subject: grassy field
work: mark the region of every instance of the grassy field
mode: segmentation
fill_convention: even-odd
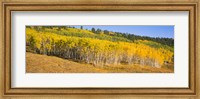
[[[27,64],[26,68],[26,72],[29,73],[163,73],[161,72],[167,73],[171,73],[175,70],[173,70],[173,65],[171,65],[163,66],[163,68],[159,68],[147,66],[133,65],[124,65],[110,66],[96,67],[91,64],[78,63],[73,61],[61,58],[55,57],[56,56],[51,56],[36,54],[28,52],[26,52],[26,64]]]

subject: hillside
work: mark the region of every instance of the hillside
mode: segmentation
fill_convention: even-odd
[[[43,32],[49,32],[58,34],[62,35],[71,36],[83,37],[92,38],[100,39],[104,40],[117,41],[133,42],[139,40],[146,40],[156,42],[173,48],[174,46],[174,39],[172,38],[167,38],[153,37],[143,36],[127,33],[120,32],[116,32],[105,30],[98,29],[92,28],[91,30],[85,29],[84,30],[82,25],[81,28],[77,28],[68,26],[27,26],[27,28],[31,28],[38,31]]]
[[[26,60],[27,64],[26,68],[26,72],[31,73],[124,73],[122,72],[131,73],[151,73],[151,72],[155,73],[159,73],[163,72],[168,73],[173,72],[173,65],[165,66],[165,68],[158,68],[146,66],[135,65],[131,65],[127,66],[127,65],[108,66],[100,67],[96,67],[91,64],[87,64],[79,63],[73,61],[60,58],[53,56],[41,55],[28,52],[26,52]],[[38,61],[39,60],[41,61]]]
[[[80,29],[72,27],[51,27],[47,26],[43,27],[39,26],[26,27],[26,51],[37,54],[48,55],[48,57],[56,56],[57,58],[61,58],[69,61],[70,60],[74,62],[79,66],[86,65],[86,67],[83,66],[82,68],[87,68],[87,66],[92,66],[89,70],[92,68],[95,69],[103,68],[102,73],[104,69],[108,72],[113,72],[112,68],[115,70],[120,68],[124,68],[123,70],[128,72],[128,69],[130,69],[132,73],[132,67],[141,69],[141,66],[148,67],[150,71],[155,71],[151,68],[159,68],[164,71],[167,70],[169,65],[170,70],[173,70],[174,54],[174,48],[165,44],[160,43],[144,38],[140,40],[132,40],[128,38],[121,36],[114,32],[110,31],[103,32],[99,29],[96,30],[92,29],[93,30]],[[167,42],[168,42],[168,39],[163,39]],[[37,57],[36,54],[32,56]],[[27,63],[28,67],[30,65]],[[95,71],[94,69],[90,71]],[[141,71],[148,72],[143,70]],[[138,72],[138,70],[135,71]],[[59,65],[62,66],[64,65]],[[76,68],[79,69],[81,68]]]
[[[128,42],[132,42],[132,41],[126,38],[122,37],[113,36],[107,35],[102,32],[97,33],[99,34],[95,33],[91,32],[93,31],[81,29],[75,28],[63,28],[59,29],[59,28],[54,27],[52,28],[45,28],[41,29],[35,28],[32,29],[40,32],[51,33],[67,36],[79,37],[86,38],[90,38],[104,40],[115,41],[113,42],[119,41]],[[28,27],[27,29],[29,29]]]

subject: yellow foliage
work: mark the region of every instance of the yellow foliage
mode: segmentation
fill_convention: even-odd
[[[159,67],[160,66],[166,61],[171,62],[174,53],[166,49],[162,48],[154,48],[141,43],[118,42],[115,42],[90,38],[85,38],[69,36],[65,36],[52,33],[45,32],[39,32],[32,29],[27,28],[26,31],[26,43],[30,45],[33,50],[38,51],[39,51],[39,53],[56,55],[61,57],[74,59],[76,60],[83,61],[88,63],[101,64],[112,64],[126,62],[129,64],[142,64]],[[70,31],[72,28],[67,29]],[[77,32],[81,32],[78,29]],[[83,31],[85,30],[80,30]],[[149,41],[144,41],[147,42]]]

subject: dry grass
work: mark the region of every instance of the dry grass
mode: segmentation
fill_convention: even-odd
[[[148,66],[133,65],[129,66],[125,65],[109,66],[99,67],[94,67],[93,65],[87,64],[78,63],[73,61],[71,61],[53,56],[42,55],[30,53],[31,52],[26,52],[26,72],[29,73],[173,73],[173,69],[169,69],[173,67],[173,65],[169,67],[169,66],[166,68],[156,68]]]

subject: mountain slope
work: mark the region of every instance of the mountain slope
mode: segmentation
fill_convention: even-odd
[[[90,38],[85,37],[69,36],[57,34],[56,33],[46,32],[37,31],[33,29],[26,29],[26,39],[27,47],[32,51],[37,53],[42,54],[52,55],[67,59],[72,59],[79,62],[84,62],[88,64],[100,65],[102,66],[108,64],[122,64],[120,63],[131,65],[129,64],[134,64],[147,65],[157,67],[162,67],[162,66],[165,62],[169,62],[173,61],[172,58],[173,54],[170,50],[165,48],[160,45],[158,46],[160,47],[153,47],[149,45],[141,43],[133,42],[124,42],[120,41],[114,42],[113,41]]]
[[[101,67],[96,67],[91,64],[87,64],[79,63],[73,61],[60,58],[54,56],[50,56],[37,54],[26,52],[26,72],[29,73],[124,73],[149,73],[153,72],[154,73],[160,73],[164,72],[165,73],[169,73],[173,72],[173,65],[165,66],[165,68],[158,68],[146,66],[134,65],[113,65]]]

